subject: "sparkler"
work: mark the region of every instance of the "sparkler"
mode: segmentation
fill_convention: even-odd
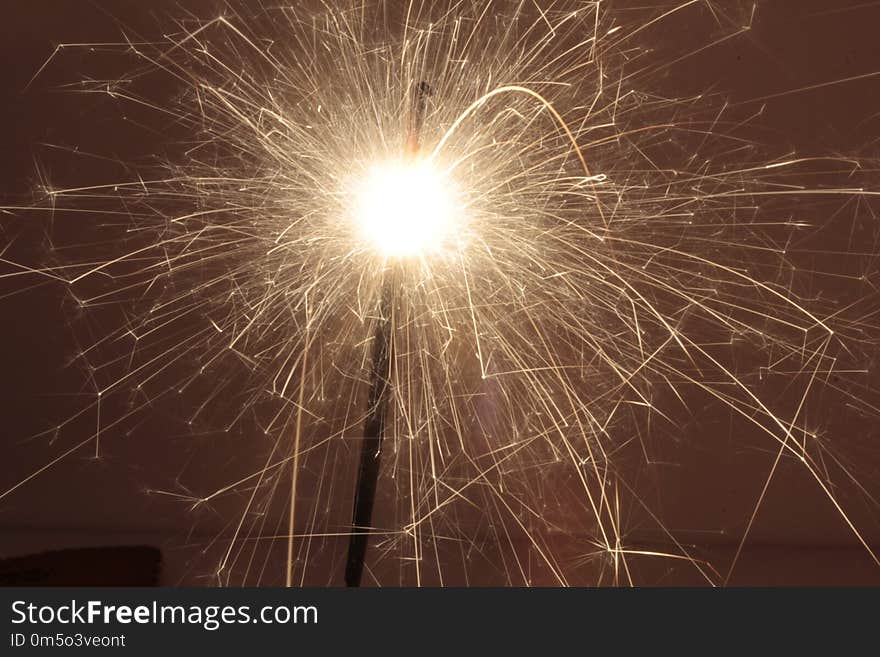
[[[394,278],[386,272],[382,285],[378,318],[374,340],[368,405],[369,409],[364,428],[364,439],[357,479],[352,525],[345,579],[347,586],[360,586],[380,465],[382,441],[384,437],[392,371],[392,325]],[[392,253],[400,250],[400,236],[393,231],[407,232],[405,221],[416,225],[408,230],[430,235],[433,222],[429,218],[427,227],[418,215],[420,206],[435,199],[422,198],[395,208],[378,208],[379,213],[396,215],[378,238],[386,247],[391,239]],[[429,88],[427,82],[421,82],[417,88],[405,153],[411,167],[418,154],[419,140]],[[402,185],[400,189],[384,189],[386,200],[406,191]],[[403,240],[408,247],[421,246],[420,240]],[[419,195],[422,186],[418,185],[408,193]],[[403,185],[412,181],[410,175],[397,182]],[[404,213],[415,215],[406,218]],[[367,219],[368,224],[376,221]]]
[[[326,581],[317,555],[340,555],[337,538],[350,541],[345,581],[358,585],[369,539],[381,565],[403,564],[377,581],[471,584],[484,570],[490,583],[580,583],[586,565],[594,583],[633,583],[632,560],[665,557],[689,564],[706,582],[724,582],[728,576],[696,557],[645,501],[625,467],[629,445],[647,461],[664,431],[678,437],[706,405],[724,411],[731,433],[749,428],[774,450],[738,547],[744,544],[780,463],[795,461],[874,557],[833,483],[856,479],[852,467],[816,429],[814,398],[837,395],[839,405],[876,417],[876,392],[862,376],[877,339],[868,295],[836,307],[810,289],[823,275],[805,233],[811,222],[794,217],[787,198],[831,216],[833,199],[869,205],[876,192],[856,180],[874,165],[840,158],[766,157],[743,131],[749,120],[705,98],[665,99],[639,87],[666,68],[635,42],[639,36],[688,12],[709,11],[724,40],[744,31],[752,13],[712,12],[713,3],[680,2],[638,19],[621,19],[605,4],[411,3],[399,10],[381,1],[329,7],[285,6],[189,24],[159,43],[143,40],[101,46],[138,62],[131,77],[82,83],[77,89],[168,116],[186,137],[186,152],[156,172],[111,183],[45,191],[53,212],[122,217],[121,239],[59,250],[60,264],[26,266],[6,258],[9,281],[36,275],[61,281],[84,310],[122,313],[80,349],[96,393],[94,403],[51,429],[53,439],[95,412],[94,433],[63,447],[59,458],[87,448],[99,456],[108,440],[174,392],[193,400],[192,425],[260,428],[264,441],[239,440],[232,461],[244,469],[208,491],[160,490],[198,509],[214,509],[227,523],[204,551],[217,550],[214,575],[218,584],[275,582],[274,546],[283,544],[287,584]],[[626,497],[640,524],[653,523],[666,546],[648,550],[628,542]],[[173,100],[152,100],[137,83],[158,73],[182,87]],[[353,513],[347,491],[350,438],[362,431]],[[5,498],[48,470],[54,460],[6,488]],[[870,284],[872,270],[842,276],[855,287]],[[422,78],[442,102],[426,108]],[[381,454],[389,485],[377,486]],[[416,96],[406,126],[399,119]],[[107,416],[114,400],[126,410]]]

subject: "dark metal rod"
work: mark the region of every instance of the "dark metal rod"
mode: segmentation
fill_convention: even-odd
[[[345,585],[351,587],[360,587],[369,539],[377,484],[381,461],[381,452],[384,435],[390,395],[393,356],[392,351],[392,316],[394,278],[392,272],[385,271],[383,280],[372,353],[371,374],[371,384],[368,401],[368,414],[365,421],[352,518],[352,532],[350,536],[345,574]],[[405,156],[412,159],[418,155],[420,135],[430,88],[426,82],[420,82],[416,87],[413,107],[410,113],[405,146]]]
[[[368,399],[369,409],[364,428],[360,463],[357,478],[350,540],[345,575],[346,586],[355,587],[360,585],[369,537],[370,526],[381,459],[381,450],[385,429],[389,398],[392,356],[391,351],[391,316],[392,284],[390,275],[386,272],[383,282],[379,310],[374,339],[371,370],[371,386]]]

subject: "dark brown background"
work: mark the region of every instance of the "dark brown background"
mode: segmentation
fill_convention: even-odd
[[[172,139],[121,120],[106,100],[56,92],[57,85],[77,79],[92,66],[88,50],[75,50],[55,60],[29,89],[25,86],[58,43],[118,41],[121,26],[130,33],[159,34],[165,10],[211,15],[214,2],[72,2],[65,0],[32,0],[6,3],[0,23],[0,136],[0,204],[26,202],[43,177],[60,186],[120,176],[120,167],[112,162],[67,154],[44,144],[98,150],[122,160],[173,150]],[[165,407],[139,428],[140,439],[108,438],[105,457],[97,462],[78,452],[0,502],[0,557],[65,547],[117,544],[149,544],[164,547],[163,584],[205,582],[205,564],[192,548],[224,527],[221,518],[195,517],[177,502],[143,492],[170,483],[184,467],[207,473],[223,469],[176,420],[173,408]],[[880,71],[880,3],[778,0],[757,3],[753,30],[673,67],[655,82],[668,97],[712,89],[737,104],[818,83]],[[83,376],[64,366],[76,349],[69,323],[70,304],[65,291],[36,277],[0,283],[0,370],[0,489],[4,490],[56,454],[58,447],[27,438],[76,407]],[[812,481],[798,467],[783,467],[774,481],[732,584],[880,584],[880,573]],[[721,568],[728,562],[766,474],[771,457],[754,449],[743,449],[737,435],[710,442],[684,434],[651,469],[666,524]],[[760,121],[762,140],[780,152],[851,154],[877,158],[880,132],[880,76],[768,99]],[[47,254],[46,220],[21,212],[3,217],[0,237],[11,260],[35,262]],[[880,448],[876,418],[853,418],[841,428],[870,447],[857,453],[866,491],[880,497]],[[880,550],[880,512],[862,497],[854,497],[853,518],[875,548]],[[663,58],[664,40],[701,42],[701,26],[676,20],[650,43]],[[662,563],[646,570],[644,581],[664,584],[699,583],[690,570]],[[664,547],[656,531],[634,529],[628,540],[646,546]],[[338,564],[328,563],[326,582],[338,582]],[[726,415],[716,421],[720,436],[728,430]],[[154,89],[159,98],[172,90]]]

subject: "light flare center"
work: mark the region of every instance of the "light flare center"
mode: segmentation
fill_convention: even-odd
[[[439,170],[430,161],[401,161],[379,164],[370,169],[356,191],[356,218],[361,235],[364,240],[386,257],[409,257],[423,255],[447,247],[458,231],[461,218],[460,206],[454,184],[445,173]]]

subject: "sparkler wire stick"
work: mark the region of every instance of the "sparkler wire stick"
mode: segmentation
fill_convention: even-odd
[[[372,355],[370,390],[368,400],[368,413],[364,426],[361,456],[355,490],[352,524],[345,574],[345,586],[354,587],[360,586],[369,538],[369,533],[381,460],[381,450],[384,437],[389,402],[393,355],[392,326],[394,273],[386,271],[383,276]],[[407,159],[412,160],[418,155],[420,134],[425,112],[427,97],[430,93],[430,86],[424,81],[417,84],[414,105],[410,115],[405,151]]]

